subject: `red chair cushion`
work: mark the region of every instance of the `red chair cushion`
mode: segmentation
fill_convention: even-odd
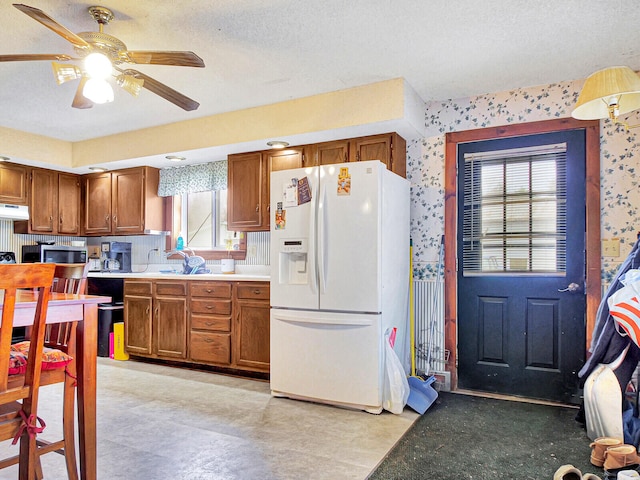
[[[44,347],[43,351],[42,366],[42,370],[50,370],[63,368],[72,361],[72,357],[60,350],[47,347]],[[28,340],[11,345],[11,353],[12,359],[14,353],[19,354],[26,358],[28,355],[30,344]],[[21,363],[21,360],[16,355],[16,362],[17,364]],[[17,373],[23,373],[26,368],[26,359],[24,363],[23,371]],[[12,374],[11,367],[9,373]]]

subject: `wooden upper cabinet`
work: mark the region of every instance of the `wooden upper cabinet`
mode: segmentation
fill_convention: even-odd
[[[0,165],[0,203],[6,203],[20,205],[28,205],[27,184],[27,174],[28,170],[26,166],[11,163],[1,162]]]
[[[233,231],[251,231],[268,230],[269,225],[265,202],[266,174],[266,162],[261,151],[252,153],[234,154],[228,156],[228,184],[227,229]]]
[[[157,195],[159,176],[159,170],[151,167],[135,167],[133,168],[104,173],[90,174],[83,177],[84,194],[84,203],[83,227],[85,235],[129,235],[142,234],[153,229],[159,231],[163,229],[163,199]]]
[[[345,163],[351,161],[349,155],[350,149],[349,140],[340,140],[336,141],[326,142],[314,145],[314,149],[315,165],[324,165],[341,163]]]
[[[297,147],[295,148],[289,148],[281,150],[272,150],[264,152],[268,163],[268,168],[269,172],[291,169],[300,168],[307,166],[307,160],[305,147]]]
[[[39,169],[33,168],[30,174],[30,210],[29,223],[31,232],[46,233],[52,234],[56,233],[57,221],[57,172],[51,170]]]
[[[58,180],[57,190],[58,202],[58,234],[63,235],[79,235],[81,230],[80,227],[80,217],[81,195],[80,178],[78,175],[63,173],[58,173]]]
[[[396,133],[385,134],[356,138],[351,141],[350,160],[357,161],[380,160],[387,166],[387,169],[403,177],[406,177],[406,141]]]
[[[37,168],[31,168],[29,175],[29,205],[30,209],[29,220],[14,222],[14,232],[19,233],[28,233],[62,235],[80,235],[80,181],[78,175]]]
[[[83,177],[84,212],[83,215],[83,230],[86,235],[103,235],[111,234],[112,208],[112,198],[111,175],[110,171],[101,173],[90,174]]]

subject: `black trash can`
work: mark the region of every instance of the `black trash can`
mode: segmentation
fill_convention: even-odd
[[[124,305],[121,303],[107,303],[98,305],[98,357],[109,357],[110,349],[110,335],[113,331],[113,325],[114,323],[123,321],[123,315]]]

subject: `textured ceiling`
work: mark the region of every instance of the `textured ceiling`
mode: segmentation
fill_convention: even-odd
[[[597,69],[622,64],[640,71],[640,9],[634,0],[455,0],[210,0],[206,1],[108,0],[98,3],[112,10],[116,17],[104,30],[117,37],[133,50],[192,50],[204,60],[206,69],[144,65],[133,67],[200,102],[200,109],[188,113],[144,89],[137,99],[117,88],[115,102],[85,110],[70,108],[77,82],[56,85],[49,61],[0,63],[0,126],[70,141],[76,141],[262,105],[402,77],[427,101],[462,97],[523,87],[584,78]],[[0,54],[29,53],[74,53],[70,44],[6,2],[0,3]],[[98,30],[87,10],[94,2],[25,0],[28,5],[39,8],[73,32]]]

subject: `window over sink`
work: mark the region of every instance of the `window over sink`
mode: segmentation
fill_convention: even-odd
[[[221,161],[204,164],[163,169],[160,173],[159,195],[165,197],[167,217],[165,228],[171,232],[166,248],[170,250],[176,247],[178,236],[182,233],[185,249],[193,251],[206,259],[217,259],[229,257],[236,259],[244,259],[246,254],[246,240],[243,234],[227,231],[227,161]]]

